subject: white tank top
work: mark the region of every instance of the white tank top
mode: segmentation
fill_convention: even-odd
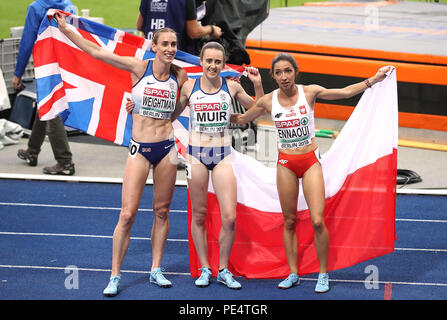
[[[194,87],[189,98],[190,112],[190,130],[202,133],[220,133],[225,131],[230,125],[230,113],[232,109],[232,98],[227,85],[226,81],[222,76],[222,84],[220,89],[216,93],[210,94],[203,92],[200,87],[200,78],[197,78],[195,82]]]
[[[138,83],[133,86],[132,91],[132,99],[135,104],[133,112],[144,116],[159,119],[169,119],[175,109],[178,92],[178,85],[176,77],[172,73],[166,81],[157,80],[153,74],[153,60],[149,61],[149,62],[145,73]]]
[[[297,85],[298,91],[298,100],[294,106],[287,108],[282,107],[278,100],[278,89],[273,92],[272,101],[272,109],[271,113],[272,119],[277,130],[278,148],[281,149],[288,149],[304,147],[312,143],[311,139],[315,136],[314,119],[314,110],[310,108],[305,96],[302,85]]]

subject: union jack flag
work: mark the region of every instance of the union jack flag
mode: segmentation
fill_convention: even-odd
[[[94,58],[81,50],[64,35],[59,30],[53,16],[57,10],[51,8],[47,13],[48,19],[43,19],[33,51],[37,91],[38,116],[43,120],[49,120],[61,114],[65,125],[120,145],[127,146],[131,137],[132,117],[125,110],[126,99],[131,96],[131,80],[130,73],[116,68]],[[71,25],[75,32],[105,49],[122,56],[133,56],[141,60],[154,59],[155,55],[151,50],[151,41],[96,22],[88,19],[66,13],[67,17],[67,24]],[[174,63],[184,68],[190,78],[196,78],[202,75],[199,57],[178,50]],[[187,145],[189,120],[188,106],[181,116],[173,124],[180,154],[184,155],[185,146]],[[244,67],[232,65],[227,65],[222,72],[222,76],[238,77],[244,72]]]

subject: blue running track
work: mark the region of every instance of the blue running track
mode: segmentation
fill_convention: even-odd
[[[227,301],[248,300],[252,301],[319,300],[442,300],[447,299],[447,221],[446,213],[447,196],[397,195],[397,234],[396,249],[393,253],[367,261],[345,269],[330,272],[331,290],[325,294],[314,294],[316,274],[303,277],[300,285],[289,290],[277,289],[278,280],[238,278],[242,285],[242,290],[230,290],[214,281],[208,288],[196,288],[189,274],[187,219],[187,193],[184,187],[176,187],[170,215],[170,231],[163,261],[166,277],[172,281],[173,287],[166,290],[149,283],[149,271],[151,263],[150,233],[153,215],[151,210],[152,186],[147,186],[140,205],[140,210],[132,230],[130,247],[122,267],[121,292],[114,298],[105,298],[102,293],[110,274],[112,251],[112,234],[119,216],[121,199],[121,184],[53,182],[20,180],[0,180],[0,300],[130,300]]]

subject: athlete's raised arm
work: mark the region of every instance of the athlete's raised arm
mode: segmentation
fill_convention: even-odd
[[[266,112],[266,111],[271,112],[272,100],[272,94],[270,93],[263,96],[258,100],[256,101],[255,105],[250,108],[246,113],[242,114],[231,114],[231,122],[237,124],[245,124],[254,120]]]
[[[311,85],[307,87],[314,93],[314,99],[334,100],[350,98],[364,91],[368,88],[377,83],[383,80],[386,76],[391,67],[386,68],[381,68],[374,76],[363,81],[355,84],[350,85],[340,89],[327,89],[321,86],[317,85]]]
[[[106,50],[105,50],[94,43],[82,37],[73,31],[72,27],[68,26],[65,21],[65,15],[60,12],[56,12],[54,16],[55,19],[58,24],[59,30],[71,41],[83,51],[95,58],[120,69],[131,72],[133,82],[140,77],[145,72],[146,63],[134,57],[128,57],[120,56]]]
[[[255,105],[256,101],[250,96],[246,92],[243,88],[239,83],[234,81],[231,81],[228,83],[233,95],[236,99],[245,109],[249,109]],[[256,100],[258,100],[264,95],[264,91],[262,85],[262,80],[259,72],[257,68],[249,67],[246,69],[248,77],[252,82],[254,87]]]

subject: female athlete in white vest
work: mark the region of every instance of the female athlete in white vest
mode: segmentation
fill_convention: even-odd
[[[171,283],[165,278],[161,272],[160,266],[169,229],[168,213],[174,190],[177,168],[177,153],[173,140],[173,129],[170,117],[173,112],[178,92],[187,78],[186,72],[181,68],[173,66],[172,62],[177,52],[177,37],[175,31],[167,28],[161,29],[153,36],[152,49],[155,53],[155,59],[142,61],[134,57],[127,57],[119,56],[103,49],[94,43],[79,36],[65,22],[65,16],[61,13],[56,13],[55,18],[61,31],[82,50],[94,57],[116,67],[130,72],[133,87],[132,96],[138,107],[134,110],[133,117],[132,137],[123,179],[122,194],[122,206],[119,219],[113,234],[113,250],[111,278],[103,293],[107,296],[115,296],[119,292],[120,274],[121,266],[129,245],[131,227],[135,220],[139,204],[151,166],[153,167],[154,192],[153,201],[154,218],[151,237],[153,258],[151,270],[150,281],[162,287],[170,287]]]
[[[201,49],[200,60],[203,71],[203,76],[196,80],[189,80],[184,84],[179,97],[179,103],[184,107],[188,102],[190,106],[190,132],[187,161],[188,179],[188,185],[192,206],[192,214],[191,231],[195,246],[202,268],[202,273],[195,283],[199,287],[206,287],[209,283],[211,272],[208,256],[207,236],[205,223],[207,212],[207,195],[210,170],[213,186],[220,206],[222,226],[219,237],[219,272],[216,280],[232,289],[240,289],[241,285],[234,279],[228,268],[228,264],[235,233],[237,194],[236,180],[234,175],[231,157],[231,136],[229,132],[231,101],[233,96],[246,110],[256,104],[237,81],[228,81],[219,75],[225,64],[225,50],[219,43],[209,42]],[[254,86],[256,98],[260,98],[263,94],[261,78],[257,69],[253,68],[247,68],[248,76]],[[174,113],[173,120],[181,113],[182,109],[178,108]]]

